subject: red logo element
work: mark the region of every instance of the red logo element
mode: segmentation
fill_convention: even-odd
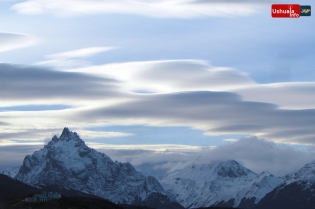
[[[300,16],[300,5],[298,4],[273,4],[271,7],[271,16],[274,18],[299,18]]]

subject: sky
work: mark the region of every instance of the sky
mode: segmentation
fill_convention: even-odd
[[[0,0],[0,170],[22,164],[24,157],[43,147],[55,135],[59,136],[64,126],[75,132],[91,147],[105,153],[114,160],[131,162],[137,169],[147,174],[164,174],[192,163],[209,163],[213,161],[233,159],[257,173],[267,170],[279,177],[294,171],[315,159],[315,40],[314,17],[286,18],[271,18],[271,5],[277,3],[298,3],[293,1],[249,0],[127,0],[114,1],[106,0]],[[298,4],[315,6],[312,0],[300,0]]]

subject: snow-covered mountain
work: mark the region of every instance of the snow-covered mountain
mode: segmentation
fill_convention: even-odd
[[[2,174],[9,176],[13,178],[14,178],[19,171],[21,167],[22,166],[17,166],[9,169],[5,169],[7,170],[2,171]]]
[[[284,185],[287,185],[295,182],[299,182],[306,181],[315,183],[315,160],[310,163],[309,163],[304,166],[299,170],[295,173],[293,173],[293,175],[284,182]]]
[[[65,127],[60,137],[54,136],[50,142],[41,149],[25,157],[23,164],[20,168],[15,168],[3,172],[3,173],[23,182],[33,186],[48,185],[54,185],[66,188],[78,190],[87,193],[102,197],[116,203],[132,204],[135,200],[138,202],[145,201],[147,197],[153,194],[161,194],[161,196],[168,198],[163,188],[155,178],[151,176],[147,177],[135,170],[133,166],[129,163],[122,163],[112,160],[106,155],[88,147],[75,132],[71,132],[68,128]]]
[[[281,184],[276,187],[273,191],[268,194],[260,201],[255,209],[262,209],[267,208],[274,209],[278,208],[295,209],[295,208],[314,209],[315,207],[315,161],[307,164],[295,173],[294,173],[289,177]]]
[[[221,162],[215,162],[207,165],[194,164],[187,166],[183,169],[172,172],[166,177],[159,180],[169,195],[176,199],[182,205],[187,208],[192,208],[214,206],[239,207],[239,206],[248,207],[256,203],[268,193],[281,183],[282,183],[284,179],[276,177],[267,172],[257,174],[241,165],[237,161],[231,160]]]

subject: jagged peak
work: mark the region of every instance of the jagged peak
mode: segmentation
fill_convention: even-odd
[[[56,140],[57,142],[59,138],[55,135],[54,135],[52,139],[52,140],[56,142]]]
[[[257,175],[259,176],[257,177],[263,177],[261,176],[265,177],[269,176],[273,177],[274,175],[268,171],[263,171]]]
[[[62,139],[67,139],[67,141],[71,139],[77,140],[81,140],[78,134],[75,132],[69,131],[71,130],[67,127],[65,127],[62,132],[62,133],[59,138],[59,139],[64,140]]]
[[[256,175],[255,173],[234,160],[227,160],[222,162],[221,162],[216,166],[216,170],[217,170],[219,176],[226,177],[237,177],[251,175],[255,174]]]
[[[63,130],[61,136],[60,134],[60,138],[65,137],[69,137],[70,136],[72,132],[70,131],[68,127],[65,127]]]

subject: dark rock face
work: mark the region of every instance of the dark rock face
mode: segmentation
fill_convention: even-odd
[[[281,209],[279,208],[292,209],[302,208],[305,209],[315,209],[315,185],[313,182],[306,181],[302,182],[295,182],[291,184],[287,185],[281,185],[276,188],[271,192],[266,195],[258,204],[254,209]]]
[[[214,207],[233,208],[234,202],[236,200],[233,199],[228,200],[227,202],[223,201],[221,201],[213,205]]]
[[[240,208],[252,209],[253,208],[256,206],[255,203],[256,198],[254,197],[250,198],[243,198],[238,206]]]

